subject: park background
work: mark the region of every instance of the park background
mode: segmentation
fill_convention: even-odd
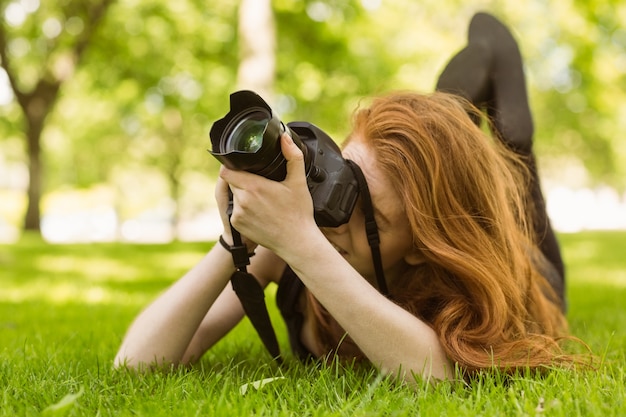
[[[116,0],[0,0],[0,416],[33,415],[409,415],[626,415],[626,308],[626,231],[626,177],[626,3],[615,0],[475,0],[348,0],[322,1],[288,0]],[[444,383],[414,391],[396,385],[370,370],[351,369],[335,363],[316,367],[300,365],[289,356],[286,333],[273,303],[267,302],[290,366],[279,369],[269,360],[247,319],[204,357],[197,367],[168,374],[136,375],[112,370],[111,361],[131,320],[153,298],[200,259],[212,245],[221,227],[212,199],[218,164],[209,154],[209,128],[228,108],[228,94],[243,87],[261,92],[285,121],[304,120],[315,123],[339,142],[348,134],[351,112],[369,96],[399,88],[430,92],[449,57],[465,45],[468,21],[476,11],[489,11],[510,26],[521,47],[536,128],[535,145],[550,215],[559,235],[568,272],[569,323],[573,334],[585,341],[600,360],[596,373],[553,370],[546,378],[522,374],[506,380],[488,374],[465,389]],[[241,394],[242,386],[267,378],[273,381],[265,389]]]
[[[352,111],[370,95],[397,89],[432,90],[447,60],[465,44],[468,21],[477,10],[491,11],[510,26],[521,46],[536,127],[535,145],[551,218],[558,231],[626,228],[626,28],[626,6],[620,1],[464,1],[362,0],[312,1],[291,0],[259,1],[182,1],[106,0],[64,1],[17,0],[1,2],[0,52],[0,241],[15,242],[23,229],[39,231],[52,242],[213,240],[221,228],[212,198],[218,163],[210,155],[209,128],[228,108],[228,94],[245,87],[263,94],[284,121],[303,120],[313,122],[340,143],[349,131]]]

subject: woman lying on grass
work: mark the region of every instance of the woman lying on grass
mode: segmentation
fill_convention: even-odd
[[[532,151],[532,126],[519,50],[509,31],[490,15],[477,14],[470,25],[468,46],[454,56],[442,74],[434,94],[397,93],[379,97],[355,114],[354,125],[341,154],[362,167],[371,195],[379,234],[383,273],[390,292],[387,297],[377,290],[376,274],[364,226],[364,215],[358,204],[347,224],[334,228],[319,228],[314,221],[312,202],[305,176],[302,152],[286,134],[281,137],[282,152],[287,161],[287,178],[280,183],[246,172],[222,168],[216,194],[222,212],[226,213],[229,187],[235,197],[231,223],[244,237],[249,251],[257,250],[249,268],[262,286],[278,282],[277,301],[287,323],[293,350],[302,358],[335,355],[348,359],[363,357],[382,370],[410,383],[414,377],[445,379],[456,378],[455,366],[467,376],[484,369],[496,369],[508,373],[523,368],[539,369],[576,360],[562,350],[558,340],[568,334],[564,313],[564,271],[557,242],[548,221]],[[233,328],[243,317],[242,305],[228,283],[235,270],[230,252],[222,245],[215,245],[203,260],[151,304],[133,322],[115,358],[115,365],[143,369],[151,367],[193,363]],[[495,140],[478,128],[482,113],[478,109],[487,110]],[[223,239],[229,246],[234,241],[225,215]]]

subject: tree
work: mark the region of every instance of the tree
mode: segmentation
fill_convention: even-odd
[[[38,200],[43,191],[61,186],[84,187],[99,183],[145,187],[134,173],[148,172],[168,188],[158,190],[160,197],[167,193],[179,208],[201,212],[212,198],[195,185],[198,178],[211,182],[219,164],[205,152],[210,147],[208,132],[213,121],[223,116],[228,107],[228,95],[236,89],[247,88],[260,92],[285,121],[305,120],[316,124],[339,142],[348,134],[350,113],[363,101],[375,94],[399,88],[430,92],[447,59],[464,45],[468,21],[479,6],[467,6],[459,0],[442,0],[380,2],[376,0],[244,0],[217,0],[209,5],[203,0],[129,0],[111,5],[113,0],[78,0],[51,2],[12,0],[2,3],[0,29],[0,82],[8,75],[15,101],[0,108],[0,140],[13,145],[23,138],[26,153],[16,146],[0,151],[30,165],[29,207],[24,223],[27,228],[38,228]],[[625,31],[616,23],[626,8],[619,0],[552,2],[533,0],[529,3],[495,2],[488,9],[514,29],[525,57],[537,130],[537,149],[541,160],[560,167],[562,159],[584,161],[592,180],[623,184],[626,157],[619,133],[624,130],[624,59]],[[146,206],[133,205],[126,194],[119,196],[119,220],[135,216]]]
[[[239,7],[238,24],[240,59],[237,78],[238,89],[249,89],[256,92],[263,97],[269,100],[273,92],[275,77],[276,55],[276,34],[271,0],[242,0]]]
[[[15,98],[23,114],[28,157],[29,176],[28,203],[24,224],[24,230],[40,231],[40,202],[42,191],[42,179],[43,171],[41,151],[41,137],[48,117],[57,102],[62,85],[69,79],[80,64],[84,54],[113,0],[100,0],[77,3],[66,3],[51,14],[40,12],[46,6],[35,3],[35,7],[29,9],[28,3],[9,3],[2,11],[8,20],[0,22],[0,59],[2,67],[6,73]],[[22,65],[29,67],[30,71],[17,70]],[[24,64],[17,64],[22,59]]]
[[[175,2],[134,0],[107,7],[106,21],[101,19],[96,35],[91,37],[73,67],[60,82],[53,106],[47,108],[45,121],[46,131],[40,134],[39,159],[43,148],[46,165],[45,184],[39,183],[39,196],[44,186],[50,190],[60,186],[87,187],[95,183],[116,183],[119,173],[146,170],[162,173],[174,201],[187,194],[185,176],[191,172],[214,173],[218,165],[207,152],[209,124],[224,110],[235,79],[237,53],[232,22],[235,15],[235,0],[223,0],[213,9],[200,0],[183,0]],[[18,87],[35,85],[28,75],[44,73],[58,56],[73,57],[72,48],[79,33],[86,37],[84,27],[93,27],[83,15],[77,16],[51,2],[23,14],[25,18],[13,25],[3,21],[4,44],[9,63]],[[22,136],[27,126],[21,129],[14,114],[19,106],[16,101],[0,110],[12,118],[0,119],[0,132],[9,137]],[[137,212],[126,208],[125,195],[118,195],[119,219]],[[44,24],[58,29],[50,41],[40,31]],[[93,7],[91,0],[83,0],[82,10]],[[25,45],[21,54],[16,52],[16,46]],[[42,79],[57,79],[47,74]],[[32,209],[38,209],[39,204],[31,204]],[[43,53],[37,46],[45,45]],[[29,0],[18,0],[25,5]],[[171,221],[176,223],[177,213]]]
[[[97,142],[97,153],[102,156],[109,173],[105,180],[113,182],[118,189],[126,187],[125,181],[113,178],[112,172],[156,171],[166,182],[173,209],[171,224],[176,229],[186,199],[187,210],[194,210],[211,199],[203,190],[191,189],[190,176],[214,174],[219,164],[206,152],[210,145],[208,134],[211,121],[216,119],[228,106],[228,94],[234,85],[237,60],[236,38],[232,23],[236,14],[235,1],[222,1],[219,7],[207,7],[206,2],[195,0],[183,0],[175,2],[159,2],[139,0],[132,4],[120,4],[115,8],[96,43],[84,72],[91,95],[102,94],[107,102],[114,103],[116,108],[109,120],[101,120],[74,137],[75,142],[90,143]],[[136,211],[123,213],[128,195],[121,191],[118,197],[119,219],[136,215]],[[93,137],[95,131],[108,132],[106,142]],[[110,51],[115,51],[113,63]]]
[[[568,1],[546,14],[552,19],[551,31],[537,50],[541,54],[531,62],[536,70],[538,84],[536,112],[543,132],[542,140],[549,143],[547,150],[556,169],[563,169],[564,160],[575,160],[586,169],[586,186],[606,184],[626,190],[626,148],[622,132],[626,130],[626,121],[624,117],[626,97],[626,32],[623,27],[623,17],[626,10],[624,2],[617,0],[594,1]]]

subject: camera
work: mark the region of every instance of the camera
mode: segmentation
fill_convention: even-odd
[[[211,154],[229,169],[244,170],[277,181],[283,181],[286,175],[286,160],[281,152],[280,137],[285,132],[291,136],[294,142],[302,151],[308,188],[313,200],[315,221],[319,227],[336,227],[347,222],[354,208],[359,192],[357,180],[351,168],[343,157],[337,144],[324,132],[316,126],[307,122],[292,122],[284,124],[267,103],[253,91],[241,90],[230,95],[230,110],[224,117],[213,124],[210,133],[212,147]]]

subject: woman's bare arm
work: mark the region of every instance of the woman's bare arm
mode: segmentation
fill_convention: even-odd
[[[196,266],[170,287],[138,315],[128,330],[114,361],[116,366],[126,366],[136,368],[148,365],[157,365],[180,364],[191,340],[208,311],[225,287],[230,276],[235,270],[229,253],[217,244]],[[234,302],[229,302],[221,308],[228,310],[231,321],[237,322]]]
[[[415,381],[412,374],[418,375],[426,379],[441,379],[452,378],[454,371],[433,329],[425,323],[382,295],[354,270],[332,246],[321,233],[317,233],[312,229],[307,238],[301,240],[302,246],[278,251],[317,299],[347,332],[371,362],[385,373],[391,373],[410,383]],[[308,253],[307,257],[297,256],[298,252]]]
[[[164,292],[139,314],[131,325],[115,358],[114,365],[142,369],[154,366],[162,366],[186,364],[196,361],[212,346],[234,327],[241,319],[244,313],[240,302],[228,282],[234,270],[231,254],[219,245],[215,245],[207,255],[193,268]],[[259,247],[250,270],[257,278],[263,287],[284,268],[284,264],[272,253],[266,249]]]

